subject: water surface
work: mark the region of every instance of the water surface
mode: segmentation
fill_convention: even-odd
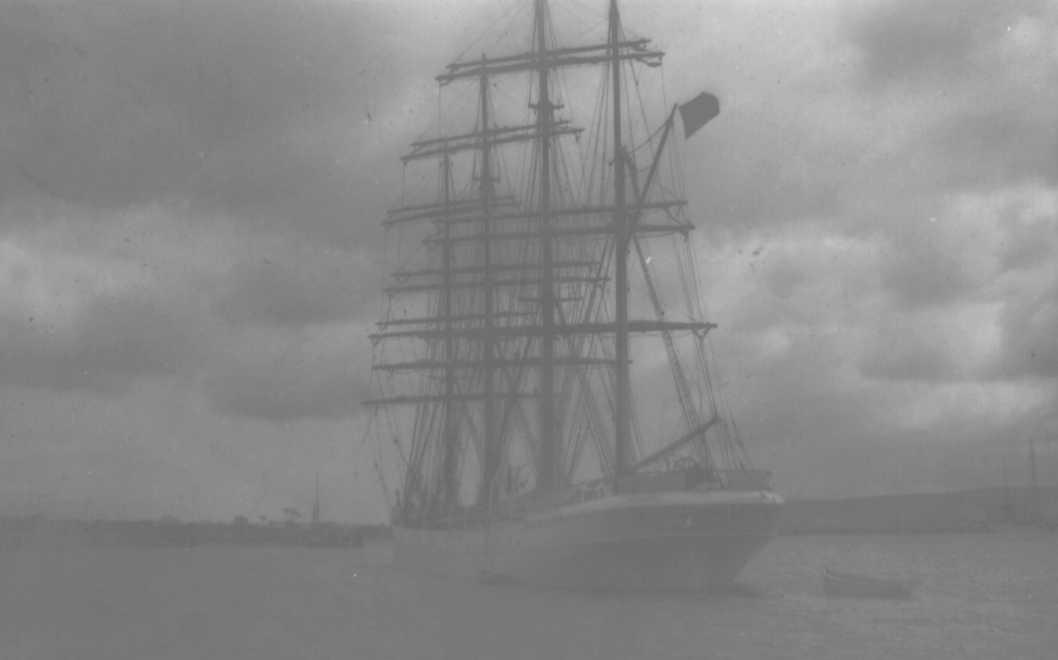
[[[213,547],[179,549],[89,548],[39,548],[0,552],[0,658],[16,660],[71,658],[88,660],[381,658],[402,660],[451,658],[455,660],[692,658],[699,659],[963,659],[1050,659],[1058,640],[1058,534],[1012,530],[996,534],[888,536],[802,536],[776,539],[743,573],[743,594],[707,597],[584,595],[428,579],[391,569],[384,544],[359,550]],[[845,570],[918,577],[923,581],[911,602],[829,599],[821,594],[820,571],[826,565]]]

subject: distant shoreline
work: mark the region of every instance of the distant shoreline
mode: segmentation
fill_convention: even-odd
[[[244,521],[229,523],[195,521],[187,522],[166,518],[159,520],[101,520],[87,521],[63,519],[49,519],[42,516],[0,517],[0,549],[9,548],[76,545],[154,547],[189,547],[205,545],[313,547],[360,547],[366,540],[389,534],[386,525],[357,525],[330,523],[283,523],[257,524]]]
[[[988,531],[1011,525],[1029,525],[1058,528],[1058,487],[1047,486],[1033,490],[1027,487],[991,488],[950,492],[882,495],[829,500],[787,500],[780,524],[780,534],[828,534],[883,533],[892,534],[974,532]]]
[[[782,513],[779,528],[779,535],[967,533],[996,531],[1014,525],[1030,525],[1058,530],[1058,487],[1048,486],[1033,490],[1026,487],[994,488],[934,493],[896,494],[835,499],[789,499]],[[391,529],[385,524],[294,523],[253,523],[243,518],[230,523],[197,521],[184,522],[168,517],[158,520],[83,520],[53,519],[38,516],[0,517],[0,549],[73,545],[156,547],[189,547],[205,545],[356,548],[366,541],[389,538]]]

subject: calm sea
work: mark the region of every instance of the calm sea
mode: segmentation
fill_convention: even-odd
[[[743,573],[744,594],[708,597],[610,597],[480,586],[418,577],[390,569],[385,545],[356,550],[203,547],[187,549],[42,548],[0,552],[0,656],[3,660],[240,659],[491,659],[812,659],[1052,659],[1058,652],[1058,533],[1010,531],[994,534],[891,536],[811,536],[778,538]],[[923,580],[914,599],[907,602],[829,599],[821,593],[820,574],[823,566],[882,575],[909,576]]]

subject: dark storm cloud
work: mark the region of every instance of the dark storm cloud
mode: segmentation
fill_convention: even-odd
[[[150,381],[172,381],[187,387],[207,384],[200,394],[226,413],[271,419],[350,416],[358,410],[353,403],[370,375],[366,368],[346,368],[369,350],[364,327],[342,331],[341,323],[363,314],[380,276],[367,251],[351,251],[323,245],[317,241],[263,231],[248,232],[243,224],[218,216],[190,221],[161,206],[145,207],[101,220],[90,214],[69,216],[70,206],[50,206],[47,215],[58,217],[43,227],[12,230],[0,248],[0,385],[125,395],[132,385]],[[266,382],[270,373],[279,384]]]
[[[389,96],[386,80],[395,76],[402,55],[387,48],[391,15],[379,5],[361,3],[221,2],[198,1],[154,3],[118,0],[95,3],[58,2],[36,5],[5,1],[0,31],[0,69],[6,82],[0,100],[5,130],[0,135],[5,166],[2,192],[6,199],[20,195],[50,196],[89,206],[108,207],[172,199],[260,211],[282,197],[297,201],[276,211],[304,232],[317,220],[305,206],[309,198],[332,215],[336,206],[348,208],[352,158],[339,150],[354,147],[350,137],[374,95]]]
[[[95,298],[70,328],[55,328],[46,319],[27,316],[20,318],[0,317],[0,331],[5,336],[0,345],[0,384],[46,388],[56,390],[87,389],[122,393],[136,378],[169,375],[187,366],[187,359],[196,353],[193,325],[158,300],[143,296],[111,296]]]
[[[935,305],[955,300],[975,290],[980,279],[963,260],[962,255],[951,251],[952,245],[909,232],[894,245],[889,258],[883,266],[882,281],[901,306]]]
[[[253,144],[234,148],[213,157],[198,170],[194,182],[186,191],[198,207],[220,209],[243,222],[261,230],[289,233],[351,248],[362,242],[377,242],[380,234],[379,221],[386,198],[372,194],[368,173],[373,171],[371,167],[353,168],[350,163],[336,164],[337,154],[329,148],[309,151],[280,144]]]
[[[1053,113],[1044,112],[1036,103],[1048,103],[1047,99],[1027,96],[1023,98],[992,98],[983,102],[985,107],[970,109],[937,130],[933,146],[951,159],[951,183],[966,186],[995,185],[1034,179],[1058,183],[1058,122],[1053,121]],[[1058,62],[1054,68],[1058,73]]]
[[[810,332],[790,333],[790,346],[780,355],[763,360],[754,355],[753,336],[716,338],[716,346],[725,359],[719,370],[726,381],[723,386],[752,458],[759,464],[775,470],[778,487],[788,494],[795,487],[798,495],[825,496],[842,492],[862,492],[892,489],[893,475],[882,470],[862,470],[864,464],[877,465],[876,459],[888,457],[885,445],[893,431],[894,409],[898,400],[891,391],[840,376],[841,363],[846,359],[832,342]]]
[[[861,55],[861,82],[879,105],[897,98],[914,102],[926,130],[913,147],[928,165],[924,175],[937,185],[947,188],[998,186],[1030,180],[1057,181],[1058,173],[1058,128],[1053,120],[1058,68],[1046,32],[1055,20],[1053,7],[1042,1],[945,0],[926,3],[903,0],[878,6],[852,22],[852,40]]]
[[[1058,318],[1054,306],[1058,291],[1054,266],[1058,235],[1054,215],[1055,193],[1041,184],[950,196],[935,206],[936,216],[917,215],[892,223],[880,267],[880,284],[887,307],[886,324],[878,327],[857,364],[866,378],[930,382],[990,382],[1046,379],[1054,370],[1058,339]]]
[[[514,48],[514,37],[487,44],[472,38],[502,33],[502,13],[517,4],[524,19],[532,4],[516,0],[240,1],[0,0],[0,390],[0,425],[35,448],[58,440],[78,451],[15,463],[9,446],[0,464],[14,467],[27,489],[59,489],[69,471],[81,475],[63,497],[144,503],[145,515],[161,515],[193,485],[219,502],[278,502],[307,483],[322,462],[348,477],[360,456],[338,461],[310,450],[327,432],[344,449],[370,374],[368,332],[384,268],[377,221],[400,191],[399,153],[434,121],[433,73],[468,43],[470,55]],[[692,211],[702,230],[710,318],[715,315],[718,374],[752,453],[776,472],[780,487],[821,495],[966,485],[975,461],[994,454],[996,440],[1026,437],[1025,414],[1058,409],[1053,389],[1058,363],[1055,263],[1053,196],[1058,69],[1053,56],[1054,3],[975,0],[767,3],[628,0],[626,17],[668,52],[665,74],[671,101],[684,101],[705,88],[721,97],[722,114],[682,148]],[[1015,182],[1011,209],[982,215]],[[652,382],[638,391],[666,402]],[[656,382],[672,387],[666,370]]]
[[[711,123],[688,149],[695,149],[694,159],[688,165],[688,181],[694,181],[694,194],[704,201],[701,209],[702,221],[710,227],[720,227],[742,233],[753,228],[830,215],[839,208],[840,197],[836,179],[829,176],[830,171],[841,167],[841,158],[852,150],[847,146],[831,144],[824,148],[812,145],[803,127],[798,127],[778,108],[769,107],[746,111],[742,115],[720,118]]]
[[[959,373],[959,366],[952,358],[947,347],[934,337],[913,337],[909,339],[894,329],[888,341],[883,339],[873,345],[870,352],[861,359],[858,366],[861,374],[868,379],[909,381],[951,381],[966,375]]]
[[[1009,234],[1000,247],[999,253],[1002,269],[1016,271],[1046,264],[1053,250],[1058,249],[1058,218],[1048,218],[1042,213],[1038,215],[1025,205],[1016,205],[1002,218]]]
[[[293,327],[351,319],[363,312],[364,308],[377,297],[377,271],[365,253],[323,247],[317,244],[305,243],[296,248],[291,246],[235,267],[221,285],[222,290],[213,304],[213,312],[230,323],[269,325]]]
[[[996,362],[995,375],[1004,378],[1032,377],[1053,380],[1058,379],[1058,276],[1052,276],[1051,281],[1047,282],[1038,295],[1008,302],[1001,317],[1001,325],[1005,341],[1003,353]]]
[[[954,78],[984,74],[979,57],[987,52],[987,47],[998,39],[1020,15],[1038,13],[1047,4],[1042,0],[936,0],[928,3],[915,0],[899,0],[878,5],[876,9],[858,19],[853,26],[853,40],[861,47],[865,77],[871,85],[885,85],[896,82],[915,81],[946,86]]]
[[[725,361],[719,368],[749,451],[758,463],[775,469],[776,482],[785,493],[813,497],[839,497],[849,493],[904,492],[942,488],[966,488],[995,483],[995,478],[974,464],[996,460],[1008,449],[1004,442],[1010,437],[1023,438],[1033,416],[1050,414],[1058,400],[1053,393],[1035,398],[1005,391],[1017,384],[975,382],[964,377],[956,379],[957,365],[943,356],[903,347],[908,343],[897,336],[908,330],[894,327],[890,347],[881,342],[883,357],[874,365],[881,371],[864,379],[857,369],[849,369],[855,355],[840,347],[840,342],[809,329],[788,332],[789,344],[781,354],[763,360],[754,356],[754,336],[716,337],[716,345]]]
[[[765,279],[769,291],[778,299],[785,300],[791,297],[801,285],[805,283],[807,276],[791,258],[781,258],[768,265]],[[753,254],[759,254],[764,248],[757,248]]]
[[[219,357],[218,368],[210,369],[206,376],[206,393],[213,408],[226,414],[278,422],[296,421],[309,418],[341,419],[355,416],[360,410],[359,402],[369,397],[367,377],[371,369],[366,365],[364,326],[351,326],[329,341],[326,337],[282,330],[243,338],[240,345],[230,347],[231,354]]]
[[[348,348],[307,349],[320,338],[313,328],[360,316],[377,285],[367,256],[378,237],[377,221],[400,168],[382,170],[371,163],[394,154],[378,147],[409,129],[398,109],[411,75],[405,68],[429,48],[407,49],[403,22],[411,8],[378,3],[282,2],[66,2],[0,2],[0,231],[34,276],[33,287],[0,279],[0,294],[14,296],[16,316],[0,314],[0,384],[123,394],[135,380],[183,375],[208,385],[205,395],[226,413],[272,419],[348,416],[366,379],[365,371],[337,367],[363,348],[363,332],[342,338]],[[278,337],[262,345],[244,339],[255,327],[279,328]],[[277,351],[302,356],[276,377]],[[37,289],[58,297],[29,300]]]

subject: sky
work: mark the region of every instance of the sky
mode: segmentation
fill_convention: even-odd
[[[373,328],[386,261],[379,221],[400,196],[400,153],[429,128],[437,106],[433,76],[525,0],[258,1],[208,0],[0,0],[0,514],[199,518],[278,517],[284,507],[310,508],[315,476],[319,473],[325,516],[340,520],[381,519],[383,508],[362,431]],[[705,288],[724,388],[754,461],[775,471],[778,489],[798,498],[987,486],[1024,481],[1027,442],[1039,441],[1042,480],[1058,481],[1058,95],[1058,4],[1041,0],[789,0],[627,0],[624,21],[666,53],[666,91],[677,100],[707,88],[721,99],[722,114],[683,148]],[[577,16],[603,15],[604,0],[570,0]]]

